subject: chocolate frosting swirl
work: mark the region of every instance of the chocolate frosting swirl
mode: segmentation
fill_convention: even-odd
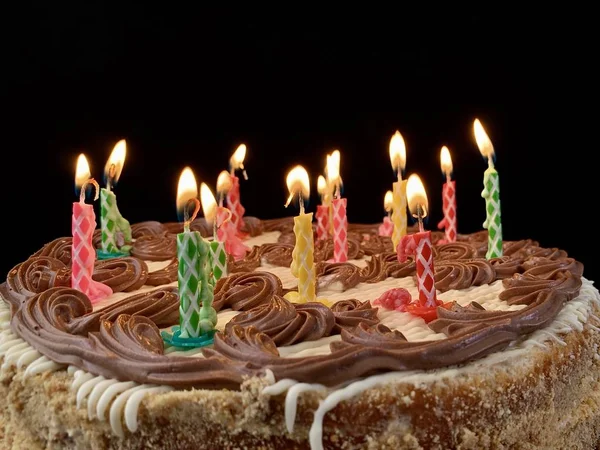
[[[268,303],[259,306],[236,316],[226,325],[225,330],[226,334],[233,326],[253,327],[270,337],[273,342],[278,346],[292,345],[300,342],[316,340],[330,335],[335,323],[334,313],[322,303],[311,303],[293,304],[280,296],[274,295]]]
[[[148,268],[145,262],[140,259],[133,257],[124,257],[122,258],[115,258],[106,260],[96,261],[92,278],[96,281],[100,282],[110,287],[113,292],[130,292],[138,289],[144,285],[148,278]]]
[[[455,242],[436,246],[434,248],[434,255],[437,260],[458,260],[471,259],[477,257],[477,250],[471,245],[467,243],[461,242]]]
[[[385,269],[385,262],[381,255],[373,255],[367,262],[366,266],[360,269],[360,282],[370,283],[374,283],[382,281],[387,278],[387,273]]]
[[[293,233],[293,229],[294,225],[293,217],[285,217],[281,218],[262,220],[262,224],[264,232],[278,231],[282,233],[289,232]]]
[[[230,273],[249,272],[254,270],[261,265],[260,246],[255,246],[248,252],[247,252],[245,257],[239,260],[236,260],[233,255],[228,255],[228,272]]]
[[[315,240],[314,253],[314,260],[317,262],[331,260],[334,255],[334,246],[333,239]],[[348,245],[348,260],[363,258],[364,252],[361,247],[359,241],[349,238],[347,239]]]
[[[216,311],[226,308],[231,308],[237,311],[246,311],[262,304],[268,303],[274,295],[283,296],[283,287],[280,279],[272,273],[259,271],[255,272],[250,272],[236,273],[220,279],[216,284],[213,305]]]
[[[335,325],[332,331],[334,333],[340,333],[342,329],[353,328],[362,323],[366,324],[368,326],[373,326],[379,323],[379,319],[377,315],[378,308],[373,308],[370,301],[366,301],[362,302],[355,299],[351,299],[347,300],[344,300],[334,303],[331,308],[335,318]]]
[[[321,262],[316,265],[317,285],[318,289],[324,289],[330,286],[339,283],[343,292],[357,285],[361,281],[361,277],[359,268],[353,264],[345,262],[346,263],[333,263]]]
[[[273,243],[271,244],[264,244],[258,247],[259,262],[265,262],[272,265],[284,267],[290,267],[292,260],[292,253],[295,245],[280,243]]]
[[[281,233],[277,239],[277,242],[281,244],[294,245],[295,245],[296,237],[293,231],[283,231],[285,232],[281,232]]]
[[[7,283],[10,289],[21,296],[29,297],[55,286],[70,286],[71,280],[71,273],[64,263],[54,257],[46,256],[32,256],[26,261],[15,266],[9,273],[7,277]]]
[[[252,237],[261,235],[263,232],[263,226],[261,220],[255,217],[249,216],[243,216],[243,224],[241,230],[244,233],[248,233]]]
[[[165,234],[163,235],[149,235],[143,236],[135,240],[132,246],[131,255],[142,260],[159,261],[170,260],[168,259],[176,258],[177,252],[176,236],[172,234]]]
[[[522,273],[523,270],[522,265],[524,259],[515,256],[513,257],[504,255],[504,256],[497,258],[493,258],[489,260],[496,273],[496,278],[499,279],[510,278],[516,273]]]
[[[177,258],[173,258],[166,267],[149,273],[146,282],[147,285],[158,286],[171,283],[178,280],[178,262]]]
[[[137,239],[143,236],[161,236],[167,233],[167,229],[161,222],[153,221],[146,221],[131,225],[131,230],[133,239]]]
[[[465,289],[474,286],[479,286],[491,283],[496,279],[494,270],[490,262],[484,259],[474,259],[470,260],[443,260],[435,263],[435,286],[439,291],[444,292],[450,290],[456,290]]]
[[[368,239],[363,239],[360,243],[361,248],[366,255],[373,255],[377,254],[384,253],[394,252],[393,244],[391,238],[386,236],[381,236],[374,234],[375,235],[370,235]]]
[[[398,261],[398,257],[396,253],[385,253],[380,255],[383,263],[385,272],[387,277],[400,278],[413,275],[416,273],[416,265],[413,257],[407,257],[406,261],[401,263]]]
[[[72,246],[72,237],[64,237],[62,238],[58,238],[43,246],[42,248],[32,255],[32,257],[42,256],[46,256],[60,260],[65,266],[70,266],[71,262]]]

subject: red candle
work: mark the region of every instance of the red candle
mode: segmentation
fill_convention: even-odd
[[[333,213],[334,241],[334,262],[346,262],[348,259],[348,249],[347,232],[348,224],[346,212],[347,200],[346,198],[334,198],[332,202]]]
[[[446,182],[443,186],[443,190],[442,194],[443,198],[443,208],[444,218],[438,223],[438,229],[445,229],[445,239],[440,240],[440,244],[455,242],[457,237],[456,197],[455,185],[455,181],[451,181],[452,162],[448,148],[445,145],[441,150],[441,167],[446,176]]]
[[[428,202],[424,187],[419,177],[413,174],[408,178],[407,188],[408,205],[412,215],[418,219],[419,227],[419,232],[410,235],[406,235],[402,237],[397,247],[397,254],[399,262],[404,262],[409,255],[414,256],[416,265],[417,277],[417,282],[419,294],[419,306],[427,308],[435,308],[438,304],[435,286],[433,253],[431,239],[431,232],[423,230],[423,219],[427,216],[428,210]]]
[[[96,227],[96,220],[93,206],[85,203],[85,191],[87,184],[93,184],[95,188],[95,201],[99,196],[99,185],[93,178],[89,178],[89,167],[85,157],[82,153],[77,161],[76,183],[81,189],[79,202],[74,202],[72,212],[72,237],[71,284],[72,288],[79,290],[88,296],[92,303],[96,302],[112,294],[111,288],[92,279],[96,257],[96,253],[92,241],[94,231]]]
[[[316,210],[317,230],[317,240],[326,240],[329,236],[329,206],[325,205],[318,205]]]

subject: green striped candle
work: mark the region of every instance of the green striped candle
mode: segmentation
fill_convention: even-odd
[[[199,321],[200,311],[200,292],[201,274],[203,269],[199,250],[201,241],[203,240],[199,232],[195,231],[185,231],[177,235],[178,280],[178,289],[180,301],[180,336],[183,338],[198,337],[200,333]]]
[[[119,242],[119,233],[125,243],[132,242],[131,228],[129,223],[121,214],[118,209],[115,193],[103,187],[100,192],[100,208],[101,238],[102,254],[107,255],[121,256],[128,253],[130,246]]]
[[[227,261],[228,257],[225,248],[224,242],[214,240],[210,242],[210,259],[212,270],[212,277],[214,285],[221,278],[227,275]]]
[[[490,259],[503,256],[502,224],[501,219],[500,194],[498,173],[492,163],[484,173],[484,188],[481,195],[486,201],[486,219],[482,226],[488,230],[488,250],[485,258]]]
[[[214,283],[212,277],[212,269],[210,261],[210,244],[206,239],[200,238],[198,249],[198,256],[200,260],[200,276],[199,278],[201,306],[198,315],[199,334],[202,335],[212,331],[217,323],[217,311],[213,308],[214,290]]]

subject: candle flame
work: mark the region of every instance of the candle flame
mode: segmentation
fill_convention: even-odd
[[[440,156],[441,164],[441,168],[444,173],[449,176],[452,173],[453,169],[453,165],[451,157],[449,150],[447,146],[443,146],[441,149]]]
[[[104,171],[105,180],[109,180],[110,184],[115,185],[118,181],[125,161],[126,153],[126,141],[123,139],[116,143],[106,163]]]
[[[384,210],[389,213],[392,209],[393,205],[393,195],[392,191],[388,190],[385,194],[384,199]]]
[[[185,211],[189,201],[198,198],[198,189],[195,177],[190,167],[185,167],[181,172],[178,184],[176,204],[177,210],[179,216],[185,216]]]
[[[327,187],[327,184],[325,178],[321,175],[320,174],[317,180],[317,191],[320,195],[324,195],[326,191]]]
[[[489,160],[493,159],[494,153],[494,149],[493,145],[481,123],[478,119],[474,119],[474,133],[477,145],[482,155]]]
[[[299,165],[298,165],[291,169],[286,178],[286,182],[289,193],[289,196],[285,205],[287,208],[294,197],[297,193],[301,199],[309,199],[310,191],[309,177],[305,168]]]
[[[212,224],[215,218],[217,209],[217,203],[215,198],[212,192],[209,187],[205,183],[201,183],[200,192],[200,197],[202,208],[204,211],[204,216],[206,220],[209,224]]]
[[[418,218],[420,213],[421,219],[425,218],[428,214],[428,200],[424,186],[419,176],[415,174],[411,174],[408,179],[406,187],[406,191],[409,209],[414,218]]]
[[[392,167],[395,171],[399,171],[404,170],[406,163],[406,149],[405,142],[402,136],[398,130],[392,137],[390,141],[389,148],[390,158]]]
[[[232,170],[240,169],[244,171],[244,164],[243,164],[245,157],[247,148],[245,144],[240,144],[233,154],[230,159],[230,166]]]
[[[326,172],[327,180],[334,185],[340,184],[340,154],[339,150],[334,150],[331,154],[327,155]]]
[[[79,190],[87,180],[91,177],[91,173],[89,165],[86,157],[82,152],[78,157],[76,166],[75,179],[75,184],[76,190]]]
[[[218,195],[223,195],[227,193],[231,189],[232,185],[232,181],[229,172],[224,170],[219,173],[216,185],[216,190]]]

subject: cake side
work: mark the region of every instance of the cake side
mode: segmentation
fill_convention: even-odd
[[[503,448],[560,449],[588,449],[598,442],[600,430],[600,370],[598,356],[600,334],[595,327],[600,324],[593,318],[581,331],[571,332],[564,337],[564,345],[551,341],[546,349],[533,350],[525,362],[424,384],[384,382],[341,402],[325,415],[323,425],[323,446],[328,449],[373,448],[405,449],[424,448],[499,449]],[[176,391],[144,397],[140,405],[137,431],[118,438],[107,421],[89,420],[87,408],[77,408],[75,396],[71,389],[73,377],[65,370],[24,377],[24,369],[3,370],[0,396],[8,401],[3,405],[4,443],[9,448],[68,448],[117,449],[162,448],[166,449],[205,448],[310,448],[309,437],[314,412],[323,396],[313,392],[300,395],[293,433],[287,432],[285,422],[285,395],[271,396],[262,393],[267,384],[264,378],[247,379],[240,391]]]

